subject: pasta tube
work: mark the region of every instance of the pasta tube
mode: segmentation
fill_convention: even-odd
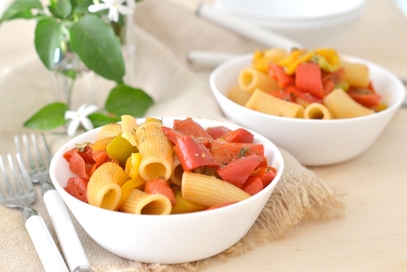
[[[285,117],[298,118],[303,118],[304,114],[304,107],[301,105],[283,100],[275,97],[264,92],[258,89],[256,89],[249,100],[246,104],[245,107],[261,112],[273,115]]]
[[[165,215],[170,214],[172,207],[170,200],[166,196],[159,194],[149,194],[137,189],[132,189],[128,197],[124,201],[120,207],[120,211],[128,213],[137,214],[146,214]]]
[[[126,177],[124,172],[122,168],[117,164],[112,162],[106,162],[97,168],[92,175],[88,183],[87,190],[87,195],[88,203],[95,206],[106,209],[111,210],[116,210],[121,198],[121,191],[120,187],[126,181]]]
[[[121,132],[121,128],[120,124],[116,123],[112,123],[114,124],[107,124],[105,125],[99,130],[98,135],[98,140],[101,139],[115,137]]]
[[[256,70],[256,69],[249,67],[251,68],[246,68],[241,71],[238,78],[238,83],[240,88],[245,91],[251,93],[256,89],[261,89],[261,90],[266,92],[279,89],[278,83],[268,75]]]
[[[177,155],[174,155],[173,160],[173,165],[172,172],[170,177],[170,181],[175,185],[181,186],[182,175],[184,171],[182,167],[181,163]]]
[[[330,93],[323,99],[323,103],[331,113],[334,118],[350,118],[363,116],[367,115],[374,114],[374,110],[365,107],[353,100],[346,92],[341,89],[335,89]]]
[[[304,111],[304,118],[307,119],[322,119],[324,120],[333,119],[332,115],[331,114],[327,108],[323,105],[319,103],[312,103],[307,106],[306,107]]]
[[[128,115],[123,115],[121,116],[122,126],[122,137],[128,140],[132,146],[137,146],[136,138],[135,136],[135,132],[138,126],[137,123],[136,119],[132,116]]]
[[[156,179],[161,177],[166,180],[170,178],[173,166],[173,157],[171,144],[162,131],[162,124],[159,122],[148,122],[140,125],[136,132],[136,137],[139,151],[141,155],[141,161],[139,171],[140,176],[146,181]]]
[[[251,93],[245,91],[237,85],[230,88],[228,95],[227,95],[229,99],[238,104],[244,106],[250,98],[251,94]]]
[[[222,204],[240,201],[248,198],[251,196],[249,194],[235,186],[225,181],[207,175],[190,172],[184,172],[182,179],[182,184],[181,188],[182,192],[182,196],[185,200],[189,201],[205,206],[209,207]]]

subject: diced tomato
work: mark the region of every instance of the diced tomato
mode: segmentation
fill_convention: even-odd
[[[87,180],[90,178],[89,177],[87,173],[87,168],[88,168],[86,163],[82,156],[79,154],[79,150],[76,148],[74,148],[70,150],[66,152],[65,151],[64,158],[68,160],[69,164],[69,169],[75,174],[79,177]]]
[[[298,65],[296,69],[295,76],[295,84],[298,89],[302,90],[311,94],[319,98],[324,98],[324,92],[321,75],[321,70],[318,64],[313,62],[306,62]]]
[[[272,62],[269,66],[268,73],[272,78],[276,80],[280,88],[284,89],[286,87],[294,84],[294,76],[286,74],[283,67],[273,63]]]
[[[213,139],[217,139],[224,135],[225,134],[231,131],[232,130],[228,128],[223,126],[218,126],[214,127],[210,127],[206,129],[206,131]]]
[[[259,167],[267,166],[267,159],[263,156],[253,155],[251,156],[243,157],[232,162],[228,164],[217,170],[217,172],[222,179],[223,180],[228,182],[234,185],[239,188],[242,188],[243,185],[248,178],[253,172],[253,171]]]
[[[234,143],[222,141],[213,141],[210,147],[210,151],[215,159],[219,164],[226,164],[240,158],[252,155],[257,155],[264,156],[264,146],[261,144]]]
[[[250,176],[244,184],[243,183],[242,190],[253,196],[262,190],[263,190],[263,184],[261,179],[257,176]]]
[[[223,139],[229,142],[242,143],[252,143],[254,138],[254,135],[247,130],[243,128],[238,128],[238,129],[231,131],[222,136],[221,139]]]
[[[360,104],[364,106],[369,108],[373,108],[379,106],[381,100],[381,96],[375,93],[373,89],[367,88],[363,88],[351,87],[347,92],[350,97]]]
[[[177,142],[174,149],[179,159],[184,171],[189,171],[196,168],[203,166],[214,168],[218,168],[219,164],[212,155],[210,151],[206,148],[204,144],[200,142],[191,136],[187,135],[183,135],[182,137],[177,138]]]
[[[88,203],[87,198],[87,182],[86,180],[79,177],[72,177],[68,179],[66,187],[64,189],[70,194],[76,198],[86,203]]]
[[[144,190],[146,193],[153,194],[161,194],[165,196],[170,200],[172,205],[176,205],[176,200],[174,192],[172,190],[166,180],[159,178],[160,179],[151,180],[146,182]]]

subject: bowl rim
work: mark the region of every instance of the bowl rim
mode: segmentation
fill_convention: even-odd
[[[322,13],[315,14],[311,16],[306,14],[299,15],[285,14],[283,15],[279,14],[271,15],[262,11],[264,10],[252,9],[250,10],[245,8],[245,6],[236,6],[236,2],[234,6],[233,6],[221,0],[215,0],[215,9],[224,12],[232,14],[236,16],[242,16],[248,19],[258,20],[256,21],[268,20],[271,22],[279,22],[277,21],[286,22],[294,21],[303,22],[315,20],[324,20],[337,18],[344,17],[348,17],[349,14],[360,14],[363,10],[365,8],[366,0],[349,0],[346,4],[352,4],[338,11],[334,10],[326,11]],[[283,1],[286,3],[287,1]]]
[[[232,66],[245,61],[249,64],[253,54],[251,53],[243,55],[238,56],[224,62],[216,67],[211,73],[209,79],[209,84],[212,91],[215,96],[219,96],[231,103],[239,109],[248,111],[256,117],[265,118],[270,118],[277,121],[284,121],[296,123],[307,123],[314,124],[312,123],[335,124],[345,122],[355,122],[367,120],[395,111],[399,108],[405,99],[406,95],[402,81],[398,77],[388,70],[381,66],[372,62],[359,58],[340,53],[341,58],[353,60],[366,64],[382,71],[387,75],[399,86],[402,91],[398,99],[394,103],[383,110],[370,115],[350,118],[336,119],[325,120],[313,119],[293,118],[277,116],[256,111],[245,107],[233,101],[220,91],[215,83],[216,79],[222,71],[226,70],[226,67]],[[236,77],[236,84],[238,79]]]
[[[284,158],[280,150],[273,142],[262,135],[249,129],[245,128],[255,136],[255,139],[265,142],[272,148],[274,160],[278,161],[280,169],[272,182],[268,186],[258,193],[242,201],[216,209],[202,211],[189,213],[177,214],[170,214],[169,216],[157,215],[148,215],[144,214],[140,215],[108,210],[97,207],[81,201],[68,193],[65,190],[58,181],[55,175],[58,161],[59,162],[66,162],[66,167],[69,166],[62,156],[66,151],[75,146],[79,138],[87,138],[101,129],[101,127],[98,127],[78,135],[66,142],[57,150],[50,163],[49,171],[52,183],[65,202],[65,197],[77,205],[86,205],[88,209],[100,212],[105,212],[114,216],[126,217],[147,218],[150,220],[160,220],[171,221],[180,217],[184,218],[200,216],[202,213],[215,215],[218,213],[224,213],[231,209],[238,209],[242,205],[250,205],[250,202],[254,201],[266,194],[270,196],[281,179],[285,168],[285,163]],[[219,125],[223,125],[235,128],[243,128],[243,126],[225,121],[211,120],[209,119],[190,117],[197,121],[202,121],[211,123],[214,122]],[[156,118],[172,120],[177,119],[184,119],[188,117],[174,117],[167,116],[163,117],[156,117]],[[136,118],[141,122],[147,118]]]

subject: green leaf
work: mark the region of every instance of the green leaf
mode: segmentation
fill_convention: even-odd
[[[40,9],[42,10],[43,8],[40,1],[36,0],[18,0],[14,2],[5,10],[5,11],[0,19],[0,24],[5,21],[21,18],[22,19],[30,19],[36,17],[32,14],[31,9]]]
[[[96,129],[96,127],[99,127],[107,124],[114,123],[115,123],[121,120],[121,118],[116,116],[109,116],[102,113],[92,113],[94,114],[90,114],[88,117],[91,121]]]
[[[61,53],[55,50],[60,47],[60,43],[62,38],[62,24],[50,18],[43,18],[37,23],[35,31],[35,47],[38,55],[43,63],[49,70],[53,70],[55,66],[55,54]]]
[[[122,82],[122,79],[125,73],[125,67],[121,49],[121,45],[110,26],[99,18],[93,15],[88,15],[90,16],[83,17],[70,28],[70,39],[72,48],[85,64],[89,68],[99,75],[107,79],[116,81],[117,82]]]
[[[65,104],[61,102],[56,102],[47,105],[34,114],[34,115],[26,121],[25,120],[24,127],[33,129],[46,130],[55,128],[65,124],[67,122],[64,117],[66,111],[70,108]]]
[[[71,13],[73,8],[70,0],[51,0],[51,4],[50,9],[51,9],[55,12],[52,12],[57,15],[57,17],[64,19],[68,18]]]
[[[118,116],[128,114],[137,117],[142,117],[150,106],[153,104],[153,99],[142,90],[133,88],[124,84],[120,84],[111,90],[105,104],[105,109],[110,112]]]

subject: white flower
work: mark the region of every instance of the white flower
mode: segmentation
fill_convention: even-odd
[[[89,118],[87,116],[97,111],[98,107],[96,105],[90,104],[92,105],[82,104],[78,109],[75,113],[75,111],[71,111],[69,110],[65,112],[65,116],[64,116],[66,120],[71,120],[70,122],[67,130],[67,134],[70,136],[74,135],[78,128],[81,123],[86,130],[90,130],[93,129],[93,125]]]
[[[127,15],[133,13],[134,4],[134,0],[101,0],[104,2],[102,3],[94,4],[89,6],[88,8],[89,12],[93,12],[92,13],[107,9],[109,9],[108,18],[111,21],[117,22],[119,18],[119,13],[125,15]],[[128,4],[128,6],[122,4],[126,1]]]

